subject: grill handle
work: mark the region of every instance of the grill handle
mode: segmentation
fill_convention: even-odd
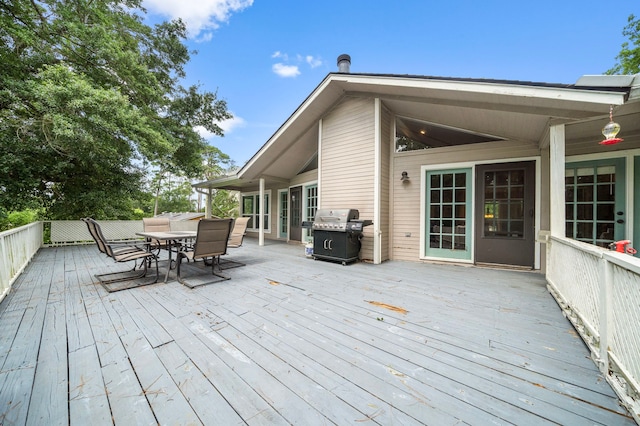
[[[332,250],[332,240],[326,239],[323,242],[323,248],[326,250]]]
[[[318,219],[323,222],[337,222],[341,220],[339,217],[333,216],[320,216]]]

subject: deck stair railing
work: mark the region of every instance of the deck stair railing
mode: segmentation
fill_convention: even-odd
[[[547,280],[549,290],[590,349],[592,358],[625,405],[633,415],[636,422],[640,425],[640,259],[629,255],[608,250],[566,238],[551,237],[547,244]]]

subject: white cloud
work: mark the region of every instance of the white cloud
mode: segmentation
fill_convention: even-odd
[[[315,68],[323,64],[322,59],[314,57],[310,55],[307,55],[305,58],[306,62],[310,65],[311,68]]]
[[[282,63],[277,63],[272,66],[273,72],[282,77],[295,77],[300,74],[299,66],[293,65],[286,65]]]
[[[144,0],[143,6],[151,12],[159,14],[172,19],[180,18],[185,22],[190,37],[196,37],[202,32],[206,30],[217,29],[221,23],[226,23],[232,14],[249,7],[253,4],[253,0],[148,0]],[[211,39],[211,34],[207,34],[197,39],[201,41],[207,41]]]
[[[217,124],[223,129],[225,136],[233,132],[233,130],[239,127],[243,127],[246,123],[244,119],[240,117],[234,116],[235,117]],[[210,132],[201,126],[197,126],[193,129],[200,134],[204,139],[208,140],[218,135],[216,135]]]
[[[273,72],[282,77],[295,77],[301,74],[300,68],[298,64],[302,64],[306,63],[312,69],[320,66],[324,63],[321,58],[310,55],[303,56],[299,54],[295,55],[295,58],[290,61],[288,55],[279,51],[275,51],[270,57],[274,59],[279,59],[280,61],[272,66]],[[288,62],[295,62],[297,65],[289,65]]]

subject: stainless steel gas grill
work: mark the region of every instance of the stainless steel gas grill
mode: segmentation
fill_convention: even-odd
[[[364,227],[372,224],[372,220],[359,220],[359,211],[355,209],[318,209],[311,227],[313,231],[314,242],[313,247],[313,258],[327,260],[338,261],[345,265],[358,259],[361,246],[362,231]]]

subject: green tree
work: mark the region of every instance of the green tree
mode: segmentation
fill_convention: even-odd
[[[191,185],[189,182],[181,182],[176,184],[163,192],[158,202],[158,213],[165,212],[189,212],[194,210],[194,202],[192,198],[193,193]]]
[[[640,18],[636,18],[633,14],[628,17],[628,23],[623,30],[622,34],[628,38],[628,40],[622,44],[622,48],[620,52],[617,56],[618,63],[606,72],[608,74],[617,74],[630,75],[640,73]]]
[[[211,215],[223,218],[237,216],[239,203],[237,197],[231,191],[225,190],[215,190],[212,199]]]
[[[198,86],[184,87],[179,83],[185,78],[184,67],[191,57],[184,43],[186,31],[182,21],[164,22],[152,28],[142,23],[141,0],[79,0],[70,2],[57,0],[6,0],[0,3],[0,168],[0,207],[8,211],[45,207],[48,217],[63,219],[91,215],[103,219],[129,217],[142,195],[144,172],[151,162],[161,163],[171,172],[196,178],[203,174],[203,154],[208,146],[193,127],[202,126],[214,134],[222,136],[223,132],[217,123],[231,117],[223,100],[219,100],[216,93],[204,91]]]

